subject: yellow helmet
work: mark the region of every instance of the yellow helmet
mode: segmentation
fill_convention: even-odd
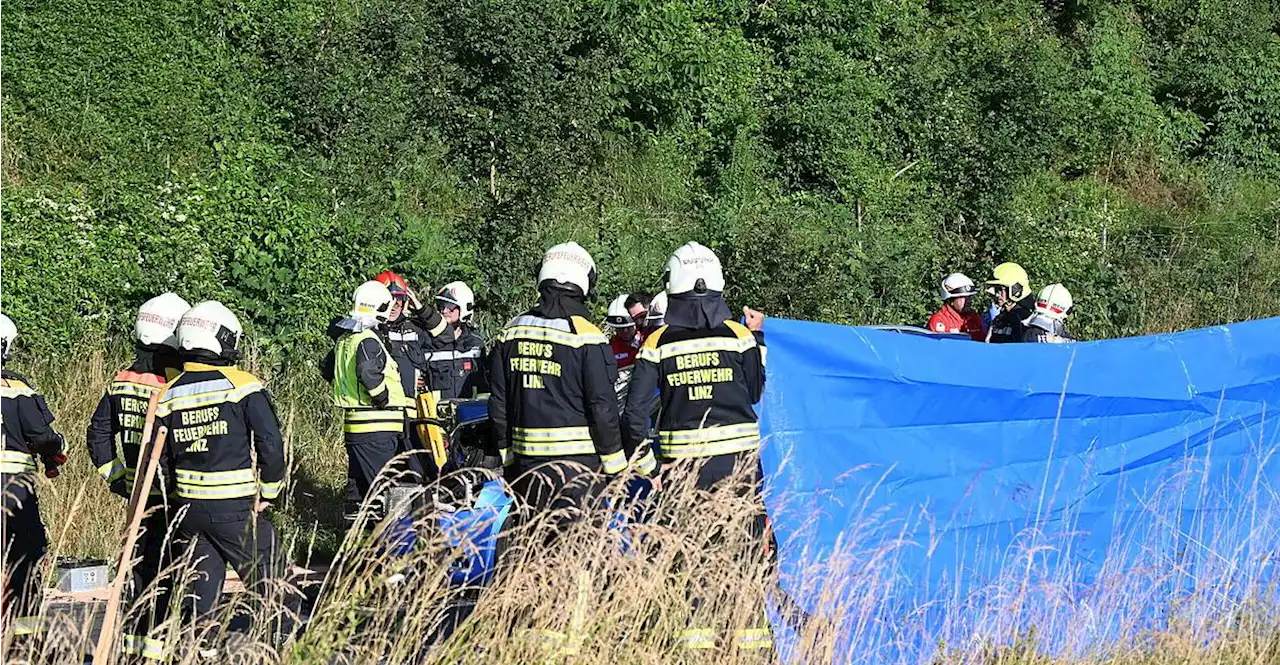
[[[999,264],[993,271],[993,278],[986,282],[988,287],[1001,286],[1006,287],[1010,297],[1014,300],[1020,300],[1030,294],[1031,290],[1027,273],[1020,265],[1010,262]]]

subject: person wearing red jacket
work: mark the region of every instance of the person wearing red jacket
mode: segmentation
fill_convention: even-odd
[[[624,294],[619,296],[609,305],[605,325],[612,333],[610,340],[611,347],[618,369],[618,378],[615,384],[615,392],[618,398],[620,412],[626,402],[632,371],[642,339],[637,329],[636,321],[627,305],[634,297]],[[641,310],[640,315],[642,319],[647,310]]]
[[[940,296],[944,305],[928,319],[927,328],[932,333],[954,334],[959,333],[968,334],[974,341],[985,341],[986,330],[981,317],[971,306],[972,299],[977,293],[975,285],[970,278],[960,273],[953,273],[943,280],[940,289]]]

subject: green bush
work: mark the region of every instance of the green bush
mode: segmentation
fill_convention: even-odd
[[[271,361],[286,369],[323,352],[327,320],[345,310],[353,286],[386,268],[400,271],[422,288],[462,277],[475,286],[488,330],[530,303],[537,257],[551,243],[574,238],[597,254],[603,295],[657,287],[666,254],[685,239],[701,239],[724,256],[735,305],[752,303],[773,314],[854,323],[920,323],[936,307],[936,281],[956,269],[978,278],[1003,259],[1025,262],[1036,286],[1060,280],[1078,295],[1077,331],[1090,339],[1277,315],[1280,136],[1280,37],[1276,7],[1260,0],[1072,2],[909,0],[748,2],[571,0],[283,2],[276,0],[162,0],[141,8],[113,0],[14,3],[4,15],[2,251],[6,281],[0,299],[41,355],[127,330],[135,305],[161,289],[228,301]]]

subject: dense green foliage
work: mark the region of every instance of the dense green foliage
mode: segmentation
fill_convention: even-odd
[[[780,315],[859,323],[921,323],[934,306],[937,280],[952,269],[980,276],[1002,259],[1024,262],[1035,286],[1062,280],[1077,294],[1077,332],[1091,339],[1280,314],[1280,11],[1268,0],[345,0],[341,2],[262,0],[13,0],[3,14],[3,303],[39,353],[68,347],[83,336],[124,331],[138,302],[162,289],[229,302],[273,358],[316,355],[327,319],[342,310],[354,284],[389,266],[423,285],[468,278],[494,321],[528,304],[539,252],[552,242],[575,238],[597,255],[604,293],[656,286],[663,259],[679,243],[695,237],[719,250],[729,268],[733,300]]]

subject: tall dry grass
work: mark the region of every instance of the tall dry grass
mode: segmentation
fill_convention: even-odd
[[[980,564],[998,573],[980,582],[935,590],[928,603],[912,600],[916,580],[902,578],[901,567],[911,549],[931,545],[917,535],[924,516],[899,516],[861,506],[844,506],[850,526],[838,549],[806,553],[798,542],[781,544],[802,569],[776,570],[749,530],[756,501],[729,488],[710,493],[696,490],[688,476],[667,483],[649,506],[651,519],[630,529],[628,550],[608,519],[625,498],[617,482],[598,502],[550,541],[537,519],[525,518],[507,534],[498,579],[487,589],[455,589],[445,581],[449,564],[460,556],[427,512],[416,515],[421,541],[410,556],[391,556],[378,538],[387,523],[341,535],[334,528],[345,468],[340,435],[314,380],[276,375],[273,387],[291,445],[292,500],[275,517],[295,562],[329,564],[328,575],[301,583],[310,597],[306,631],[284,643],[269,620],[285,611],[278,589],[234,595],[211,623],[166,626],[176,662],[198,662],[196,646],[216,646],[226,662],[375,663],[766,663],[780,660],[773,650],[743,650],[732,645],[734,631],[765,626],[764,598],[804,598],[804,617],[782,606],[797,635],[785,660],[809,663],[936,663],[940,665],[1065,665],[1069,663],[1123,665],[1272,664],[1280,662],[1280,629],[1270,574],[1280,543],[1271,487],[1259,481],[1259,465],[1269,459],[1271,448],[1259,444],[1254,464],[1232,469],[1235,512],[1229,519],[1202,523],[1157,519],[1209,499],[1208,472],[1191,459],[1151,492],[1150,521],[1125,526],[1088,588],[1070,556],[1044,557],[1056,541],[1031,527],[1014,548]],[[76,455],[62,478],[39,486],[55,554],[110,556],[115,550],[122,502],[108,494],[82,455]],[[90,354],[59,372],[36,366],[30,374],[47,395],[72,448],[83,446],[83,427],[113,368],[110,360]],[[55,629],[34,653],[5,640],[2,662],[77,663],[94,636],[92,619],[59,611],[48,615]],[[472,602],[475,608],[447,639],[438,639],[452,608]],[[692,628],[708,630],[707,648],[689,649],[679,635]],[[780,495],[775,505],[797,510],[831,510]],[[1170,542],[1195,542],[1201,549],[1171,557]],[[180,561],[168,578],[181,587],[186,574]],[[775,594],[780,580],[789,595]]]

